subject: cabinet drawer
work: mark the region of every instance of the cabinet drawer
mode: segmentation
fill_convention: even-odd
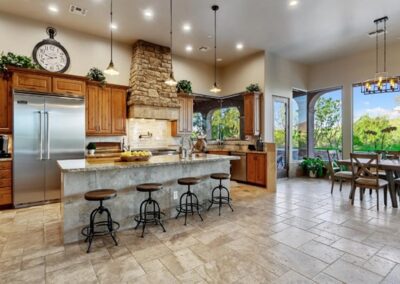
[[[53,93],[69,95],[83,97],[85,94],[86,85],[84,81],[80,80],[69,79],[56,77],[53,77],[53,81],[52,85],[53,89]]]
[[[17,90],[27,90],[43,92],[50,92],[51,90],[51,77],[49,76],[40,75],[34,74],[18,73],[14,73],[13,78],[13,88]]]
[[[12,187],[12,179],[10,178],[8,179],[0,179],[0,189],[3,188],[8,187]]]
[[[3,188],[1,189],[0,190],[0,205],[5,205],[12,204],[12,193],[11,188]]]
[[[0,162],[0,170],[9,169],[13,168],[12,167],[12,162],[10,161],[6,161],[4,162]]]
[[[11,169],[6,169],[4,170],[0,170],[0,179],[11,179]]]

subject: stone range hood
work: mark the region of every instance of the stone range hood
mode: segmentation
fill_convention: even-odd
[[[165,80],[168,78],[172,68],[171,53],[170,48],[139,40],[134,44],[132,52],[132,60],[130,74],[130,83],[129,81],[130,90],[128,100],[128,118],[144,118],[170,120],[177,120],[179,116],[179,104],[175,87],[171,87],[165,84]]]

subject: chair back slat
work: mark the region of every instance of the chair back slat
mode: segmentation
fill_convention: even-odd
[[[352,153],[350,154],[352,169],[353,177],[354,181],[361,177],[364,180],[370,180],[374,184],[378,185],[379,177],[379,168],[380,156],[377,154],[360,154]]]
[[[333,178],[334,180],[334,173],[335,175],[334,166],[334,156],[338,153],[334,150],[327,150],[327,154],[329,163],[328,164],[328,168],[330,172],[332,180]]]

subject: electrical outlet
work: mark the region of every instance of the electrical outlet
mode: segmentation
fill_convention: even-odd
[[[173,199],[176,200],[178,199],[178,193],[179,192],[175,191],[173,193]]]

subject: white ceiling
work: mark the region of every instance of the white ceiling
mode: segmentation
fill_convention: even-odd
[[[213,62],[213,39],[208,36],[213,34],[213,13],[210,8],[213,3],[221,6],[218,15],[218,57],[224,58],[222,64],[226,64],[236,59],[261,50],[266,50],[297,61],[310,64],[374,47],[374,40],[368,37],[367,33],[374,29],[373,19],[387,15],[390,19],[388,23],[388,41],[400,41],[400,0],[300,0],[296,7],[289,7],[290,0],[174,0],[174,53],[204,61]],[[0,0],[0,11],[40,20],[50,24],[64,26],[73,29],[105,37],[109,36],[109,0]],[[115,32],[116,40],[132,43],[138,38],[163,45],[169,45],[169,0],[114,0],[114,18],[119,27]],[[89,10],[87,16],[83,17],[70,14],[67,9],[71,3]],[[143,18],[142,11],[149,8],[154,11],[154,19],[150,21]],[[51,14],[46,7],[53,3],[60,9],[58,14]],[[182,31],[182,25],[187,22],[191,24],[193,30],[187,34]],[[202,45],[210,47],[210,52],[202,53],[197,50]],[[185,50],[186,44],[191,44],[195,50],[189,55]],[[243,51],[237,51],[235,47],[237,42],[244,42]]]

